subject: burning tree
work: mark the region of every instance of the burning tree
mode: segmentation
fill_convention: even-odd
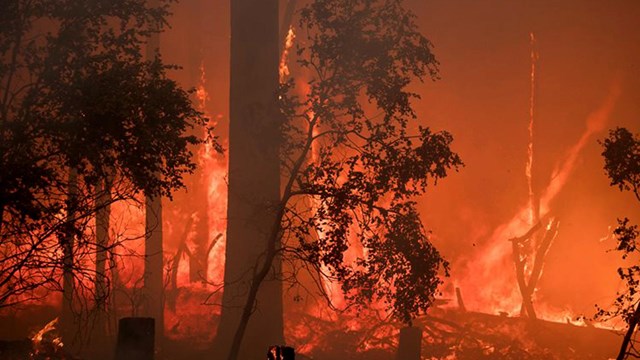
[[[605,160],[604,168],[611,181],[611,186],[616,186],[622,191],[631,191],[640,202],[640,139],[625,128],[617,128],[610,131],[609,136],[601,143],[605,149],[602,154]],[[629,326],[624,338],[617,359],[621,360],[630,357],[637,358],[640,354],[633,339],[637,327],[640,322],[640,300],[638,296],[640,277],[640,265],[633,265],[626,268],[618,268],[618,274],[626,286],[626,290],[618,294],[614,302],[613,310],[607,310],[599,308],[596,317],[612,317],[621,316]],[[637,240],[640,233],[637,225],[631,225],[627,217],[618,220],[618,227],[613,231],[618,243],[617,251],[622,252],[622,259],[638,254]]]
[[[205,123],[205,119],[192,105],[189,94],[166,76],[167,67],[159,58],[144,62],[141,49],[149,35],[160,30],[156,24],[165,24],[168,2],[150,8],[144,0],[128,0],[104,2],[50,1],[46,0],[28,1],[15,0],[7,3],[0,16],[0,77],[2,85],[0,102],[0,207],[0,308],[46,296],[49,289],[64,292],[63,323],[72,321],[74,297],[83,297],[76,285],[89,292],[95,306],[103,311],[108,287],[106,257],[119,243],[109,238],[109,206],[117,201],[136,198],[140,192],[152,196],[171,195],[172,190],[183,186],[182,176],[195,170],[189,146],[202,140],[185,133],[192,125]]]
[[[415,198],[425,193],[429,184],[445,177],[450,169],[458,169],[462,164],[459,156],[450,149],[452,135],[415,125],[416,115],[410,103],[419,96],[406,88],[415,79],[437,79],[437,62],[431,51],[431,43],[417,31],[413,14],[404,8],[401,1],[361,0],[357,1],[319,0],[302,9],[299,33],[304,34],[306,42],[297,48],[298,70],[309,77],[300,87],[292,79],[282,84],[278,97],[283,118],[280,134],[280,174],[283,186],[278,200],[267,208],[273,221],[266,234],[254,243],[267,248],[243,271],[250,276],[243,289],[244,305],[228,358],[237,359],[251,314],[268,300],[258,295],[263,281],[282,276],[296,282],[295,274],[277,274],[280,259],[309,268],[319,277],[339,282],[348,301],[359,309],[375,300],[384,303],[395,318],[408,325],[431,305],[442,273],[446,273],[448,265],[430,242],[416,206]],[[230,141],[230,155],[233,162],[234,142]],[[279,135],[265,132],[262,137]],[[237,261],[228,256],[227,263]]]

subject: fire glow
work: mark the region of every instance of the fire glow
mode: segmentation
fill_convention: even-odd
[[[531,227],[531,206],[524,206],[507,222],[495,229],[486,244],[469,258],[458,265],[463,271],[453,277],[453,282],[459,287],[466,290],[465,303],[470,310],[488,313],[498,313],[503,312],[516,317],[521,311],[522,301],[513,269],[512,250],[508,240],[525,234]],[[553,207],[553,201],[565,186],[575,166],[580,152],[593,137],[606,126],[620,92],[619,85],[614,83],[607,97],[601,105],[587,117],[583,134],[575,144],[569,148],[563,156],[563,160],[558,163],[547,184],[541,193],[539,206],[541,218],[548,216]],[[538,305],[541,318],[549,321],[564,322],[568,319],[575,319],[579,314],[566,309],[554,309],[545,307],[544,302]]]
[[[611,51],[614,43],[599,22],[608,15],[599,13],[592,29],[580,29],[567,19],[581,15],[582,8],[561,21],[544,12],[530,11],[533,23],[511,24],[507,35],[492,33],[495,29],[479,20],[501,25],[502,8],[489,12],[474,3],[454,18],[449,5],[412,2],[432,18],[418,24],[433,43],[442,78],[410,89],[425,97],[414,101],[416,119],[407,130],[428,126],[432,131],[450,130],[454,138],[452,149],[460,154],[466,166],[429,189],[416,203],[430,240],[450,263],[450,272],[428,313],[420,315],[412,324],[423,328],[423,348],[434,345],[423,359],[453,359],[471,333],[491,323],[527,350],[537,347],[527,326],[566,325],[571,328],[621,330],[625,322],[593,322],[593,304],[608,306],[620,286],[614,270],[620,261],[611,254],[615,218],[637,211],[637,204],[618,197],[603,174],[600,142],[610,127],[637,125],[637,108],[630,99],[636,99],[635,66],[620,59],[637,57]],[[205,141],[189,149],[196,169],[183,179],[187,187],[162,200],[164,336],[170,344],[210,350],[221,322],[227,243],[229,87],[229,24],[214,3],[184,1],[177,9],[176,23],[162,35],[162,55],[183,67],[170,76],[194,90],[187,96],[209,123],[185,131]],[[399,345],[398,335],[404,324],[390,320],[389,303],[375,302],[361,312],[353,312],[338,280],[318,274],[329,270],[324,264],[295,280],[307,292],[283,288],[285,345],[293,345],[298,353],[322,360],[348,351],[358,359],[395,352]],[[108,335],[115,339],[118,318],[145,316],[145,199],[142,193],[110,205],[109,248],[106,269],[110,292],[105,305],[109,314]],[[279,54],[271,50],[272,83],[276,83],[275,65],[281,88],[291,86],[301,102],[309,97],[313,86],[297,58],[310,43],[309,30],[284,23],[279,25]],[[60,284],[57,289],[39,288],[37,306],[48,309],[47,318],[26,324],[35,354],[62,351],[73,346],[58,334],[57,311],[64,306]],[[98,309],[97,282],[83,281],[76,301],[89,310]],[[348,250],[343,254],[345,264],[367,255],[355,229],[348,229]],[[500,349],[489,338],[475,338],[481,356],[499,355]],[[96,244],[78,264],[94,272],[101,245]],[[302,134],[316,114],[310,109],[295,115]],[[312,142],[306,162],[320,163],[322,143]],[[322,203],[312,196],[304,195],[304,211],[317,212]],[[613,60],[599,60],[600,51],[582,45],[593,38]],[[96,232],[96,220],[88,220],[84,230],[90,239]],[[578,255],[593,263],[595,270],[579,266]],[[437,339],[461,334],[454,345]],[[322,226],[311,231],[310,238],[325,236]],[[534,306],[533,322],[526,306],[527,299]],[[601,72],[585,76],[588,67]],[[470,39],[468,44],[456,44],[457,39]],[[62,249],[50,256],[64,258]],[[323,129],[314,127],[312,134],[316,137]],[[585,289],[586,281],[593,281],[593,288]],[[622,76],[611,76],[613,66]],[[638,42],[623,38],[619,44]],[[438,357],[441,350],[453,355]],[[574,279],[562,279],[570,271]],[[296,0],[284,1],[295,8]],[[11,313],[0,307],[0,315]],[[284,9],[279,18],[288,18]]]

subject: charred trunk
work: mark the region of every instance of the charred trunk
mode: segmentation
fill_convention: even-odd
[[[72,344],[75,336],[75,315],[73,307],[73,302],[75,291],[74,276],[73,272],[74,264],[74,252],[76,227],[75,216],[76,218],[78,195],[78,177],[76,168],[71,168],[69,172],[68,181],[68,191],[66,205],[66,212],[67,218],[64,231],[62,235],[61,242],[63,257],[62,263],[63,277],[63,292],[61,322],[61,331],[65,344]]]
[[[160,197],[154,197],[146,196],[146,203],[145,230],[145,258],[144,281],[144,314],[155,319],[157,343],[160,343],[163,334],[164,314],[164,297],[163,274],[163,244],[162,221],[162,206]]]
[[[633,335],[640,320],[640,304],[638,304],[631,319],[629,323],[629,327],[623,339],[620,351],[616,359],[617,360],[625,360],[628,356],[628,349],[631,343]]]
[[[96,261],[95,290],[95,304],[97,316],[96,331],[96,339],[100,341],[105,338],[107,327],[107,319],[106,308],[108,292],[107,283],[106,268],[107,254],[110,242],[109,239],[110,217],[111,212],[110,207],[111,199],[111,189],[112,187],[111,180],[107,175],[100,183],[98,187],[98,192],[96,204]]]
[[[163,257],[162,202],[160,195],[151,195],[147,194],[145,197],[145,267],[143,276],[144,282],[144,312],[147,316],[155,319],[155,329],[156,343],[162,343],[164,324],[164,289],[163,274],[164,268]],[[152,60],[158,56],[160,43],[159,33],[153,32],[149,38],[147,46],[147,59]],[[159,0],[152,0],[150,5],[153,7],[159,7]]]

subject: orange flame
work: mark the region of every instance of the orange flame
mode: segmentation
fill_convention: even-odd
[[[35,334],[31,338],[33,346],[33,355],[37,355],[41,354],[47,356],[62,353],[64,345],[58,331],[58,318],[56,318],[47,324]]]
[[[279,68],[279,76],[281,84],[286,78],[286,77],[290,75],[290,71],[288,66],[288,62],[289,52],[294,42],[295,38],[295,34],[292,26],[290,26],[286,37],[285,44],[281,57]]]
[[[208,264],[206,277],[207,283],[190,282],[189,265],[186,261],[179,261],[177,272],[178,285],[176,303],[181,304],[172,311],[165,308],[166,330],[168,336],[176,339],[187,338],[197,343],[206,344],[215,335],[216,325],[215,319],[220,315],[220,307],[203,306],[203,302],[214,302],[221,298],[222,290],[218,287],[223,283],[224,275],[226,232],[227,187],[227,159],[218,153],[213,143],[208,137],[209,128],[203,128],[203,134],[206,140],[196,154],[196,162],[202,174],[202,183],[205,187],[207,196],[203,199],[192,199],[192,201],[207,201],[207,224],[210,236],[208,240]],[[211,97],[206,89],[207,83],[205,67],[203,61],[200,66],[200,80],[196,90],[196,97],[198,101],[198,109],[210,119],[210,126],[216,126],[223,115],[211,116],[206,106]],[[195,234],[195,226],[187,234],[187,244],[191,243]],[[191,215],[195,223],[201,221],[195,213]],[[215,299],[208,298],[214,291]]]
[[[212,247],[208,257],[209,264],[207,277],[208,281],[217,284],[222,284],[224,277],[224,258],[226,242],[225,237],[226,232],[227,188],[227,161],[225,157],[218,154],[211,141],[206,141],[201,149],[198,153],[198,164],[201,168],[204,174],[204,179],[207,189],[208,228],[212,238]],[[201,73],[200,83],[197,89],[197,95],[199,102],[199,110],[207,114],[207,102],[210,98],[206,88],[206,74],[203,62],[200,67]],[[208,116],[213,123],[210,125],[215,126],[223,116],[219,114],[215,118]],[[204,129],[206,138],[208,129]]]
[[[527,152],[527,159],[525,172],[527,180],[529,200],[529,225],[533,226],[538,216],[536,213],[536,208],[532,177],[533,159],[534,150],[533,146],[534,124],[535,89],[536,66],[536,62],[538,58],[538,55],[534,48],[535,44],[535,38],[533,33],[530,33],[531,55],[531,87],[529,117],[529,123],[528,130],[529,140]]]
[[[496,228],[488,242],[467,262],[458,266],[463,269],[458,277],[452,282],[466,290],[465,304],[469,309],[490,313],[504,312],[510,315],[518,314],[521,306],[521,295],[518,289],[513,268],[511,246],[507,240],[524,234],[530,229],[529,218],[530,211],[529,207],[522,207],[511,220]],[[612,87],[607,97],[601,106],[589,115],[586,121],[586,129],[580,138],[566,153],[563,161],[559,162],[553,172],[546,188],[542,192],[540,200],[540,212],[543,217],[550,212],[553,201],[566,184],[576,164],[579,155],[594,134],[604,129],[620,93],[620,89],[616,81]],[[569,311],[556,309],[536,303],[540,318],[552,321],[566,321]]]

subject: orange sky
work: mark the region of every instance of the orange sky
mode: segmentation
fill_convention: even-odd
[[[438,244],[453,261],[477,254],[477,250],[497,226],[507,221],[527,200],[525,169],[530,86],[530,58],[529,31],[536,35],[538,53],[534,140],[534,184],[539,189],[546,185],[554,167],[585,130],[587,116],[601,105],[610,91],[613,81],[620,80],[621,93],[606,127],[625,126],[640,133],[640,68],[637,63],[640,52],[640,32],[636,29],[640,16],[640,3],[633,1],[462,1],[454,0],[424,1],[412,0],[411,4],[420,18],[424,33],[434,42],[441,65],[442,80],[425,86],[424,99],[417,107],[429,124],[452,131],[456,139],[456,146],[467,166],[441,184],[424,201],[425,220],[438,237]],[[617,255],[606,251],[614,246],[613,241],[599,242],[619,215],[640,219],[640,204],[633,201],[631,194],[623,194],[610,187],[602,169],[601,150],[595,139],[606,137],[606,132],[598,132],[579,155],[575,170],[550,208],[560,221],[560,233],[549,253],[540,286],[540,297],[557,306],[570,304],[574,311],[591,314],[594,303],[607,304],[617,282],[615,272]]]

